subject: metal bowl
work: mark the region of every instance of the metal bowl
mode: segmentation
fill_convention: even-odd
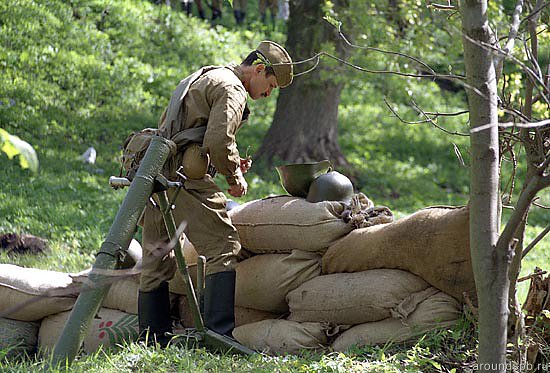
[[[312,162],[289,164],[276,167],[283,187],[289,194],[293,196],[305,198],[307,195],[311,184],[315,178],[332,170],[332,166],[329,160],[325,160],[317,162]]]

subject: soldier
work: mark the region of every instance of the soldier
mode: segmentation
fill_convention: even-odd
[[[275,18],[277,14],[278,10],[278,4],[277,0],[259,0],[259,12],[260,14],[261,22],[265,24],[266,22],[266,13],[268,8],[270,10],[271,18],[273,25],[275,24]]]
[[[212,0],[210,7],[212,11],[212,13],[211,20],[214,21],[219,18],[221,19],[222,17],[222,1],[220,0]]]
[[[236,256],[240,249],[238,233],[231,223],[226,210],[226,197],[213,180],[215,170],[225,176],[230,188],[227,192],[234,197],[239,197],[247,193],[247,183],[243,176],[251,165],[250,161],[240,158],[235,139],[236,132],[248,118],[247,94],[254,100],[269,97],[273,89],[287,87],[292,81],[292,60],[283,47],[271,41],[263,41],[240,65],[232,64],[222,67],[207,66],[203,68],[180,83],[161,119],[159,127],[163,136],[173,139],[191,131],[202,133],[202,139],[177,154],[168,161],[164,173],[169,178],[176,179],[178,170],[189,176],[180,191],[169,189],[169,199],[175,207],[173,213],[177,225],[185,221],[187,225],[185,233],[199,254],[207,258],[203,317],[206,326],[215,332],[230,335],[234,327],[234,305]],[[168,236],[160,211],[151,201],[145,209],[143,224],[143,258],[138,307],[140,333],[149,330],[151,340],[154,336],[159,343],[166,344],[169,339],[164,333],[172,331],[171,321],[168,282],[174,275],[177,265],[172,251],[168,254],[162,253],[162,248],[168,241]],[[208,173],[204,174],[204,160],[209,160],[211,166]],[[195,164],[203,171],[197,174],[192,170]],[[174,111],[174,102],[180,103]]]
[[[244,21],[246,16],[247,6],[247,0],[234,0],[233,5],[234,14],[235,20],[237,25],[241,25]]]

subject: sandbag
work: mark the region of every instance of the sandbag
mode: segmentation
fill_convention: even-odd
[[[301,323],[285,320],[265,320],[241,326],[234,329],[233,334],[238,342],[252,349],[273,355],[280,354],[296,354],[303,350],[320,350],[324,349],[327,343],[327,336],[326,334],[327,326],[321,323]]]
[[[243,325],[254,323],[260,321],[271,319],[278,319],[282,317],[282,315],[276,313],[248,308],[235,306],[235,326],[237,327]]]
[[[329,248],[323,258],[323,273],[357,272],[377,268],[392,268],[406,270],[419,276],[433,286],[462,301],[464,291],[472,300],[476,299],[475,285],[470,255],[469,238],[469,209],[465,207],[458,208],[434,207],[421,210],[393,223],[355,230]]]
[[[196,327],[189,303],[185,295],[180,295],[176,293],[170,293],[170,299],[171,307],[177,307],[177,314],[180,322],[183,327],[188,328],[194,328]]]
[[[256,322],[268,319],[277,319],[282,317],[283,315],[276,313],[248,308],[235,306],[235,326],[239,326]],[[178,315],[181,325],[186,328],[194,328],[195,326],[194,321],[187,298],[188,297],[172,293],[171,296],[171,304],[175,305],[177,308]]]
[[[288,312],[288,305],[285,298],[287,294],[305,282],[319,275],[321,271],[321,256],[315,253],[298,250],[294,250],[289,254],[267,254],[254,256],[239,263],[236,268],[236,289],[235,302],[237,306],[278,313]]]
[[[72,285],[72,278],[66,273],[21,267],[9,264],[0,264],[0,316],[21,321],[37,321],[47,316],[71,309],[76,299],[76,293],[78,286]]]
[[[384,320],[357,325],[342,333],[332,344],[332,348],[336,351],[344,351],[355,345],[360,346],[368,345],[385,344],[389,342],[397,343],[409,340],[425,333],[430,330],[438,328],[449,327],[456,323],[460,315],[460,306],[454,298],[442,292],[438,292],[419,304],[416,310],[411,313],[405,320],[398,318],[389,318]]]
[[[0,339],[0,350],[4,352],[6,357],[11,359],[19,356],[30,355],[35,352],[38,338],[39,322],[30,322],[14,320],[4,318],[0,318],[0,335],[2,336]]]
[[[424,280],[408,272],[398,270],[379,269],[354,273],[346,273],[323,275],[310,280],[288,294],[287,299],[291,313],[288,319],[303,322],[327,322],[335,324],[350,325],[382,320],[387,318],[396,313],[404,313],[409,312],[417,306],[413,303],[418,303],[431,294],[425,291],[429,286]],[[419,293],[424,297],[415,297],[414,293]],[[414,298],[414,302],[410,300]]]
[[[82,349],[87,353],[91,353],[98,350],[101,345],[104,348],[112,348],[125,341],[136,341],[138,337],[138,319],[137,315],[129,314],[116,310],[105,308],[101,308],[96,317],[92,321],[87,334],[84,339]],[[38,345],[41,350],[52,351],[59,337],[71,312],[64,312],[56,315],[50,316],[44,319],[41,324],[38,337]]]
[[[105,282],[111,284],[109,290],[103,300],[102,307],[119,310],[128,313],[137,314],[137,301],[139,290],[139,273],[131,276],[120,276],[106,277]],[[89,269],[78,273],[70,275],[72,278],[75,285],[82,286],[87,283],[89,283],[88,278],[91,269]],[[124,270],[115,270],[114,273],[121,272],[123,274]]]
[[[345,207],[345,203],[334,201],[327,201],[315,203],[311,203],[302,198],[286,196],[277,196],[249,202],[234,208],[228,212],[232,222],[238,232],[242,246],[255,253],[288,253],[293,249],[298,249],[306,251],[323,251],[334,242],[354,229],[352,222],[345,223],[342,217]]]
[[[198,253],[193,245],[185,235],[180,236],[180,243],[182,246],[184,256],[192,282],[196,287],[197,279],[197,271]],[[185,287],[182,276],[178,268],[175,273],[173,278],[168,282],[169,286],[170,292],[181,295],[186,295]]]
[[[186,295],[186,288],[180,271],[178,267],[175,273],[173,278],[168,282],[170,292],[175,294],[182,295]],[[197,263],[192,265],[188,265],[188,271],[190,275],[193,286],[196,290],[197,278]]]
[[[139,276],[135,276],[123,279],[113,282],[102,303],[102,307],[119,310],[127,313],[134,314],[138,314],[138,304],[139,282]]]

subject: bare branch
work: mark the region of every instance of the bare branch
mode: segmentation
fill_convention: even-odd
[[[429,117],[413,100],[412,103],[417,110],[419,110],[424,116],[427,120],[429,120],[432,125],[437,128],[448,134],[454,135],[465,136],[469,136],[469,134],[460,133],[455,131],[456,132],[452,132],[445,129],[437,124],[434,119]]]
[[[513,239],[514,239],[516,231],[526,217],[528,211],[538,191],[550,186],[550,175],[545,175],[545,171],[550,161],[550,154],[541,165],[537,167],[537,171],[526,184],[519,196],[516,206],[496,244],[496,250],[499,251],[508,252]]]
[[[435,117],[444,116],[457,116],[469,113],[469,110],[464,110],[462,111],[451,113],[431,112],[425,112],[425,114],[430,115],[434,115]]]
[[[502,70],[502,64],[504,59],[504,55],[509,54],[513,49],[515,41],[517,37],[520,23],[520,16],[522,12],[523,4],[523,0],[518,0],[513,13],[512,18],[512,23],[508,37],[508,41],[502,50],[504,54],[502,55],[497,55],[494,62],[495,67],[497,67],[497,75],[501,76],[500,75]]]
[[[522,258],[523,258],[531,251],[533,247],[535,247],[537,243],[541,241],[548,232],[550,232],[550,225],[549,225],[523,250],[522,254]]]
[[[534,17],[538,17],[541,11],[546,7],[550,5],[550,3],[539,0],[535,6],[535,10],[530,14],[524,18],[521,22],[522,23],[529,20]]]
[[[431,3],[431,1],[430,0],[426,0],[427,6],[427,7],[445,11],[455,11],[459,9],[459,7],[454,5],[452,5],[450,4],[450,0],[448,2],[448,4],[441,4]]]
[[[448,134],[455,135],[466,136],[470,135],[457,132],[452,132],[445,129],[437,124],[434,119],[436,119],[437,115],[434,116],[434,118],[430,118],[429,115],[420,108],[418,106],[413,100],[412,102],[413,106],[427,119],[424,120],[411,122],[405,120],[393,109],[385,97],[384,101],[389,110],[403,123],[415,125],[416,124],[430,123],[437,128]],[[463,112],[457,113],[454,115],[458,115],[469,112],[467,111]],[[451,112],[446,114],[451,115]]]
[[[527,74],[527,76],[535,80],[539,85],[535,85],[536,88],[540,90],[539,84],[542,87],[543,91],[540,91],[542,96],[547,103],[550,104],[550,99],[543,92],[548,90],[544,83],[543,77],[537,74],[530,68],[521,61],[509,53],[505,53],[503,50],[488,43],[480,41],[474,40],[464,33],[462,33],[465,39],[466,39],[472,43],[493,52],[498,55],[499,54],[503,55],[518,64]]]
[[[389,54],[396,55],[410,59],[425,67],[433,74],[437,74],[429,65],[419,59],[409,55],[400,52],[388,51],[373,47],[355,45],[348,41],[348,40],[342,32],[341,30],[342,22],[339,22],[337,28],[339,36],[342,38],[347,45],[353,48],[368,50],[376,51],[385,54]]]
[[[550,124],[550,119],[549,119],[538,122],[532,123],[518,123],[510,122],[502,123],[498,123],[498,127],[501,128],[507,128],[511,127],[522,128],[536,128],[545,126],[549,124]],[[472,129],[471,128],[470,133],[474,133],[489,129],[489,128],[493,127],[493,124],[487,124]]]
[[[543,275],[547,273],[547,271],[546,271],[541,270],[537,271],[532,274],[520,278],[516,281],[521,282],[532,278]]]
[[[455,154],[457,157],[462,167],[466,167],[461,153],[457,145],[453,143],[453,146]]]
[[[506,200],[502,202],[506,204],[507,204],[511,202],[515,186],[515,181],[517,169],[517,161],[513,146],[510,142],[509,140],[506,144],[507,145],[507,149],[506,150],[510,153],[511,159],[513,165],[512,174],[509,180],[510,188],[506,197]],[[507,185],[505,186],[508,186],[508,182]]]
[[[291,65],[297,65],[310,62],[315,60],[316,67],[319,62],[320,56],[326,56],[335,60],[345,65],[353,68],[360,71],[369,73],[378,74],[390,74],[402,76],[421,78],[434,78],[454,80],[455,79],[460,81],[466,78],[458,75],[450,74],[425,74],[405,73],[397,71],[387,70],[375,70],[361,67],[351,63],[339,57],[333,55],[327,52],[322,51],[309,58],[300,61],[292,62]],[[299,76],[304,74],[313,70],[313,68],[305,72],[301,72],[293,75],[295,76]],[[283,65],[289,65],[286,63],[276,63],[272,66]]]
[[[543,209],[550,209],[550,206],[543,205],[537,202],[533,202],[533,205]]]

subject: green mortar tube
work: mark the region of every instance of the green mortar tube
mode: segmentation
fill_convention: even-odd
[[[92,320],[100,308],[103,299],[110,287],[109,276],[94,273],[94,270],[114,270],[125,254],[136,229],[140,217],[149,199],[153,192],[155,180],[169,156],[173,142],[159,136],[154,136],[118,212],[106,238],[101,247],[89,276],[90,284],[83,288],[64,327],[61,335],[54,348],[52,359],[52,367],[70,365],[76,356],[86,335]]]

